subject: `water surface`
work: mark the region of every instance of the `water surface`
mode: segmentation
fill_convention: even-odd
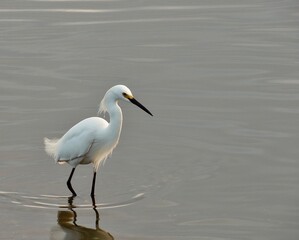
[[[293,0],[239,1],[206,1],[188,0],[184,1],[90,0],[28,0],[20,1],[2,0],[0,4],[0,107],[1,151],[0,172],[0,225],[1,239],[72,239],[77,237],[108,239],[112,236],[116,239],[132,240],[139,239],[183,240],[190,239],[298,239],[299,233],[299,164],[298,160],[299,124],[299,67],[298,2]],[[42,137],[59,137],[73,125],[84,118],[96,115],[99,102],[108,88],[119,83],[129,86],[137,99],[151,110],[154,119],[130,104],[121,104],[124,112],[124,126],[119,146],[100,171],[96,186],[99,221],[89,198],[92,175],[92,166],[83,166],[77,169],[73,179],[73,185],[79,195],[70,206],[66,181],[71,169],[67,166],[56,165],[43,151]]]

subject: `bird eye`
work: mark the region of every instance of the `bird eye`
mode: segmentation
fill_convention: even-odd
[[[124,92],[122,94],[125,98],[129,100],[133,99],[133,96]]]

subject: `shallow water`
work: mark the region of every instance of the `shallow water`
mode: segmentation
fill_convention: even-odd
[[[26,0],[20,1],[2,0],[0,4],[0,106],[1,152],[0,171],[0,239],[122,239],[126,240],[145,239],[177,239],[299,239],[299,164],[298,160],[299,124],[299,68],[298,1],[291,0],[241,1],[206,1],[188,0],[184,1],[90,0]],[[124,126],[119,146],[101,169],[97,181],[96,198],[99,220],[89,197],[92,174],[92,166],[82,166],[76,170],[72,183],[79,196],[69,203],[66,181],[71,169],[67,165],[58,166],[43,152],[42,137],[60,137],[69,127],[86,117],[96,115],[99,102],[108,88],[119,83],[128,85],[138,100],[151,110],[153,118],[131,105],[123,104]]]

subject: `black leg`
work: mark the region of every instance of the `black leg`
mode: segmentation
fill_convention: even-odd
[[[90,196],[93,198],[94,198],[95,183],[96,181],[96,172],[94,172],[92,184],[92,187]]]
[[[96,204],[95,197],[91,195],[92,205],[94,209],[97,207]]]
[[[77,214],[74,210],[73,208],[76,206],[73,205],[73,201],[75,197],[76,196],[72,196],[68,198],[68,205],[69,203],[68,208],[72,213],[73,211],[73,223],[76,227],[77,225],[76,223],[77,219]]]
[[[99,229],[99,222],[100,220],[99,213],[96,208],[95,206],[93,209],[95,211],[96,217],[95,225],[96,229]]]
[[[73,188],[72,189],[71,180],[75,170],[75,168],[73,168],[67,182],[67,185],[70,191],[72,192],[73,196],[77,196],[77,195]]]

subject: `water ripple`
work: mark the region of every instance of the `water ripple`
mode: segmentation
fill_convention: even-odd
[[[183,17],[181,18],[155,18],[143,19],[145,18],[139,19],[117,20],[94,21],[90,21],[70,22],[63,22],[55,24],[52,25],[68,26],[87,25],[106,24],[112,24],[131,23],[148,23],[165,22],[169,22],[180,21],[178,22],[185,21],[190,21],[207,20],[211,18],[197,17]]]
[[[20,206],[28,208],[51,209],[70,208],[68,201],[70,197],[68,196],[44,195],[38,195],[36,196],[24,194],[25,193],[16,192],[0,191],[1,203],[11,204]],[[116,202],[112,202],[102,203],[96,204],[96,207],[100,209],[109,209],[123,207],[128,206],[136,202],[141,200],[145,197],[145,193],[142,192],[118,201]],[[89,209],[94,208],[91,201],[88,201],[79,197],[74,197],[74,203],[72,204],[72,208]]]
[[[0,9],[0,12],[53,12],[76,13],[114,13],[118,12],[151,11],[164,11],[185,10],[194,11],[194,10],[219,9],[245,8],[253,8],[260,7],[260,5],[249,5],[242,4],[238,5],[214,5],[198,6],[194,5],[186,6],[154,6],[132,7],[126,8],[104,9],[93,9],[85,8],[87,9],[73,8],[50,8],[46,9],[42,8],[14,9],[13,8],[9,9]]]

